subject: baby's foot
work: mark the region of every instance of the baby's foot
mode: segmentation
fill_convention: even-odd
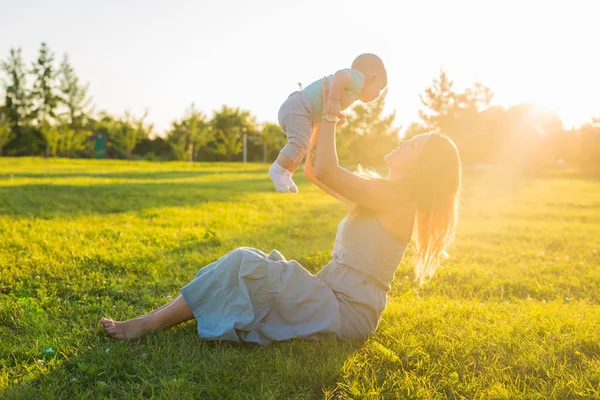
[[[275,185],[276,191],[280,193],[284,193],[289,191],[289,180],[286,175],[287,170],[282,167],[276,162],[274,162],[269,171],[269,175]]]
[[[288,189],[290,193],[296,193],[298,192],[298,188],[292,179],[292,174],[290,171],[286,171],[285,175],[287,179],[287,184],[289,188],[290,189]]]
[[[144,325],[142,319],[134,319],[123,322],[118,322],[111,319],[103,318],[100,321],[106,330],[108,334],[109,334],[116,339],[121,340],[126,340],[137,339],[143,334],[144,330]]]

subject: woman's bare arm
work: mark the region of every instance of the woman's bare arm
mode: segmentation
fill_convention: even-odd
[[[333,197],[349,205],[353,206],[355,204],[350,201],[337,193],[324,184],[315,177],[314,172],[314,166],[316,151],[316,143],[318,138],[319,132],[319,127],[317,126],[312,133],[311,140],[304,167],[304,173],[306,177],[314,183],[320,188]]]
[[[326,119],[322,119],[319,125],[318,135],[313,135],[316,145],[313,170],[314,177],[323,185],[347,201],[375,211],[390,211],[397,205],[398,193],[391,189],[390,185],[380,181],[367,179],[354,174],[339,166],[335,143],[336,125],[335,121],[330,121]],[[326,79],[322,79],[324,97],[325,99],[327,91]]]

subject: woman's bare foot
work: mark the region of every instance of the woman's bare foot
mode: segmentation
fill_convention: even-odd
[[[147,331],[145,322],[142,317],[122,322],[115,321],[111,319],[103,318],[99,320],[109,334],[116,339],[121,340],[130,340],[138,338]]]
[[[119,340],[131,340],[136,339],[149,332],[163,330],[190,320],[195,317],[181,294],[178,297],[166,305],[144,315],[122,322],[115,321],[108,318],[101,318],[100,322],[111,336]]]

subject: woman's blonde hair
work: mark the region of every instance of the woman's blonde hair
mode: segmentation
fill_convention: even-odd
[[[408,198],[416,207],[416,215],[415,226],[413,234],[416,246],[416,254],[414,270],[416,279],[421,285],[433,277],[440,264],[441,258],[447,258],[447,249],[454,237],[458,218],[459,195],[461,183],[461,167],[459,154],[455,145],[447,136],[437,133],[432,133],[416,163],[406,174],[400,184],[407,192]],[[358,174],[368,179],[384,179],[372,171],[366,171],[359,166]],[[358,215],[361,210],[355,206],[350,213],[351,218]]]
[[[441,134],[433,133],[424,148],[415,166],[407,173],[405,180],[412,200],[417,207],[415,229],[416,245],[415,278],[421,284],[432,277],[439,266],[442,257],[447,258],[447,249],[454,237],[458,218],[459,195],[461,183],[461,169],[460,156],[454,143],[447,137]]]

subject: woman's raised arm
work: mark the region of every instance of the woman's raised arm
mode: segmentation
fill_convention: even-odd
[[[371,180],[357,175],[339,166],[335,144],[336,124],[335,118],[326,115],[319,123],[317,133],[312,135],[316,145],[315,153],[309,161],[314,160],[311,173],[323,185],[335,193],[350,202],[375,211],[388,211],[397,205],[398,194],[388,183],[377,180]],[[327,87],[327,81],[323,78],[323,92],[325,98]],[[311,150],[314,146],[311,141]],[[311,157],[311,151],[309,151],[309,157]]]

